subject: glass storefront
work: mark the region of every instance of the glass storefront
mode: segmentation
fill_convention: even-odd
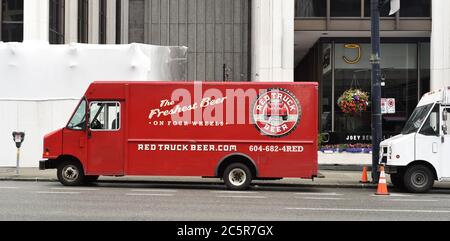
[[[360,43],[359,42],[340,42],[322,43],[322,97],[320,101],[322,109],[321,118],[321,132],[330,133],[332,137],[332,142],[341,143],[365,142],[370,143],[371,121],[371,105],[364,111],[352,113],[345,113],[338,104],[339,97],[347,90],[358,89],[369,94],[370,101],[371,83],[371,66],[369,61],[371,50],[370,43]],[[421,95],[429,90],[429,65],[430,47],[429,43],[411,42],[407,43],[385,43],[381,44],[382,96],[389,104],[382,118],[384,136],[388,137],[400,133],[405,123],[417,104]]]

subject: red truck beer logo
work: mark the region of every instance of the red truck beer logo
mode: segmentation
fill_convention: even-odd
[[[255,125],[263,134],[273,137],[279,137],[286,136],[296,128],[301,116],[301,107],[299,102],[295,96],[285,89],[279,88],[272,88],[274,89],[269,89],[264,93],[260,94],[256,100],[252,112]]]

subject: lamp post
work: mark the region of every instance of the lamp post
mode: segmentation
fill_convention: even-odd
[[[380,47],[380,8],[384,5],[390,2],[390,10],[389,15],[395,14],[400,8],[400,0],[371,0],[371,43],[372,51],[370,59],[370,62],[372,66],[371,87],[372,97],[372,125],[371,129],[372,137],[372,183],[378,183],[379,177],[378,166],[380,155],[380,144],[382,137],[381,91],[381,75],[380,64],[381,60]]]
[[[380,76],[381,78],[380,63],[381,59],[380,52],[380,32],[379,28],[380,20],[380,5],[379,0],[371,0],[371,44],[372,50],[370,60],[372,66],[371,81],[372,103],[372,124],[371,128],[372,136],[372,183],[378,183],[379,177],[378,166],[380,154],[380,144],[382,136],[381,106],[381,83]]]

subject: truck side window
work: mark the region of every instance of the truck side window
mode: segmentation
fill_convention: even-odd
[[[435,105],[433,109],[427,119],[424,123],[419,133],[428,136],[439,136],[439,128],[440,124],[439,111],[439,105]]]
[[[91,102],[90,107],[90,130],[120,130],[120,102]]]
[[[449,130],[450,126],[450,108],[446,108],[447,114],[447,121],[446,119],[445,123],[447,127],[447,131],[446,135],[450,135],[450,131],[449,133],[450,129]]]
[[[78,130],[84,130],[86,125],[86,101],[83,99],[80,103],[76,111],[73,115],[67,126],[69,129]]]

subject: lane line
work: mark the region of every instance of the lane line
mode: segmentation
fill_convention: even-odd
[[[350,200],[348,199],[340,198],[324,197],[296,197],[297,199],[312,200]]]
[[[72,191],[70,190],[79,191],[98,191],[101,189],[89,188],[49,188],[52,190],[67,190]]]
[[[7,186],[3,187],[0,187],[0,189],[18,189],[18,187],[12,187]]]
[[[165,194],[149,193],[127,193],[124,195],[131,196],[160,196],[169,197],[174,196],[174,194],[170,194],[164,193]]]
[[[161,189],[133,189],[130,191],[135,192],[177,192],[177,190]]]
[[[345,194],[340,194],[332,192],[333,193],[320,193],[304,192],[298,192],[293,194],[298,195],[303,195],[320,196],[342,196]]]
[[[80,192],[60,192],[44,191],[37,191],[32,193],[41,194],[80,194]]]
[[[390,196],[397,197],[412,197],[415,195],[407,194],[394,193],[390,193]]]
[[[430,199],[386,199],[389,201],[410,202],[436,202],[440,200]]]
[[[284,208],[287,210],[292,210],[313,211],[335,211],[356,212],[390,212],[409,213],[450,213],[450,210],[415,210],[395,209],[359,209],[329,208]]]
[[[230,196],[225,195],[221,196],[217,196],[215,197],[222,198],[244,198],[253,199],[251,198],[256,199],[264,199],[267,197],[263,196]]]
[[[370,196],[377,197],[390,197],[388,196],[393,197],[414,197],[414,195],[402,194],[390,193],[390,195],[377,195],[373,194]]]
[[[231,194],[256,194],[259,192],[253,191],[210,191],[213,193]]]

